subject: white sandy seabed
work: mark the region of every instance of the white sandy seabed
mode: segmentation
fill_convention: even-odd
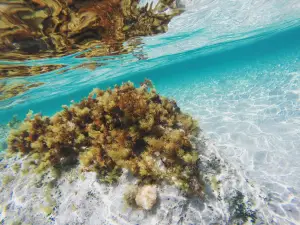
[[[7,184],[0,183],[0,221],[4,224],[32,224],[36,225],[47,224],[95,224],[99,225],[122,224],[155,224],[159,225],[170,224],[244,224],[243,219],[248,220],[247,224],[252,224],[254,219],[256,224],[297,224],[269,209],[270,205],[268,196],[263,193],[259,187],[246,178],[229,163],[223,160],[219,155],[215,144],[211,141],[199,137],[199,143],[198,147],[201,157],[199,164],[200,169],[203,173],[206,185],[204,198],[184,196],[179,190],[172,186],[162,185],[158,187],[158,202],[152,210],[148,211],[137,209],[133,209],[124,202],[124,194],[136,180],[125,171],[116,185],[107,185],[99,182],[95,173],[89,172],[82,174],[78,174],[79,169],[75,167],[62,174],[59,179],[54,178],[53,173],[49,172],[41,176],[31,173],[24,174],[24,168],[28,166],[26,157],[6,159],[2,153],[0,165],[1,169],[0,180],[8,178]],[[22,165],[18,171],[13,166],[16,162]]]

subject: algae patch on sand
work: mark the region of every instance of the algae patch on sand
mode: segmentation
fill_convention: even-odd
[[[56,171],[61,171],[80,164],[80,171],[96,171],[101,182],[111,183],[116,182],[124,169],[130,171],[138,180],[140,185],[151,184],[159,184],[163,182],[176,186],[186,192],[201,195],[203,188],[197,165],[198,155],[193,139],[200,131],[196,121],[190,116],[182,112],[175,101],[159,95],[149,80],[145,80],[140,87],[135,87],[133,83],[128,82],[110,89],[104,90],[95,89],[83,100],[70,106],[63,106],[63,110],[50,117],[44,116],[30,112],[18,128],[12,130],[8,138],[8,153],[13,154],[20,152],[33,160],[36,173],[42,173],[50,168],[55,168]]]

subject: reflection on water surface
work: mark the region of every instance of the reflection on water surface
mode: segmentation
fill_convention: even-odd
[[[161,0],[154,6],[153,4],[142,6],[138,6],[139,0],[100,0],[96,1],[88,0],[83,1],[75,0],[16,0],[0,4],[0,58],[5,59],[33,59],[65,55],[96,46],[100,46],[100,49],[96,47],[94,53],[89,52],[89,56],[97,56],[115,54],[130,51],[130,48],[124,51],[123,42],[135,37],[152,35],[165,32],[170,21],[173,17],[181,13],[182,10],[178,9],[174,0]]]

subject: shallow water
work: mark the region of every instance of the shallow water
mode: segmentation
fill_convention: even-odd
[[[138,83],[146,77],[152,80],[159,93],[175,99],[182,110],[189,113],[199,120],[205,136],[209,140],[208,151],[218,155],[226,163],[226,168],[219,178],[225,177],[223,191],[227,193],[236,188],[242,191],[247,196],[254,196],[257,206],[261,207],[260,224],[300,224],[300,55],[300,1],[267,1],[243,0],[227,1],[220,0],[204,1],[200,0],[182,1],[186,8],[185,12],[172,20],[167,33],[151,37],[142,38],[142,45],[132,54],[93,58],[78,58],[81,52],[65,57],[22,62],[27,65],[63,65],[64,67],[39,76],[17,78],[32,82],[44,82],[44,85],[28,91],[23,94],[0,102],[0,113],[1,123],[6,124],[15,113],[21,118],[31,109],[35,112],[41,112],[45,115],[51,115],[60,110],[61,105],[76,101],[87,95],[95,87],[106,88],[114,84],[129,80]],[[141,212],[136,214],[126,211],[127,220],[113,213],[119,210],[119,206],[113,206],[109,199],[97,200],[96,204],[101,204],[105,212],[99,217],[104,224],[130,224],[137,222],[144,224],[172,224],[208,224],[215,223],[226,224],[231,223],[223,204],[213,204],[216,209],[224,212],[210,214],[205,206],[191,202],[185,212],[191,218],[182,221],[176,217],[184,216],[179,213],[183,199],[177,198],[175,191],[170,191],[178,209],[171,212],[175,215],[162,216],[168,213],[145,215]],[[85,215],[77,215],[77,222],[66,219],[63,211],[67,209],[70,202],[76,202],[75,196],[69,196],[69,203],[61,199],[62,206],[56,216],[56,224],[76,224],[83,221],[90,224],[96,224],[85,220]],[[98,63],[95,68],[77,68],[84,63]],[[168,196],[168,189],[161,191],[162,200]],[[141,60],[137,55],[141,53],[147,56],[148,60]],[[172,206],[162,201],[161,210]],[[107,194],[104,187],[98,187],[100,193]],[[119,188],[109,190],[120,192],[123,187],[121,183]],[[2,140],[6,135],[6,128],[2,128]],[[226,183],[226,179],[231,180],[233,184]],[[92,178],[86,182],[94,184]],[[90,209],[86,206],[82,214]],[[81,197],[83,202],[85,196],[83,192]],[[20,208],[26,210],[26,204]],[[141,214],[143,219],[136,219]],[[16,196],[21,195],[15,190]],[[67,185],[62,180],[62,186]],[[81,186],[80,181],[75,186]]]

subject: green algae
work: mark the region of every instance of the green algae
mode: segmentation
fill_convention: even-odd
[[[53,207],[48,206],[44,206],[42,207],[41,208],[41,212],[43,212],[46,216],[50,216],[48,215],[52,214],[53,210]]]
[[[17,129],[21,122],[22,121],[18,119],[17,115],[14,115],[12,119],[10,119],[12,120],[7,123],[9,124],[7,124],[10,129]]]
[[[74,213],[77,209],[78,209],[75,204],[72,204],[71,208]]]
[[[11,166],[13,167],[11,167],[14,172],[15,173],[19,172],[21,166],[19,165],[21,164],[16,163]]]
[[[213,190],[215,190],[215,191],[220,189],[220,181],[217,180],[216,176],[213,176],[211,179],[211,185]]]
[[[136,208],[138,207],[135,200],[138,190],[138,186],[134,185],[130,185],[132,186],[128,186],[126,191],[124,192],[123,199],[124,200],[126,205],[124,206],[128,206],[132,208]]]
[[[11,223],[9,224],[14,225],[22,225],[22,222],[19,220],[17,220]]]
[[[5,175],[4,177],[3,175],[2,182],[3,187],[4,186],[8,184],[14,180],[14,176],[9,175]]]
[[[235,195],[231,200],[230,198],[229,207],[231,213],[231,221],[238,224],[245,223],[250,219],[251,223],[255,223],[255,222],[257,218],[256,213],[256,211],[251,209],[251,204],[247,202],[245,203],[244,197],[245,199],[245,197],[242,192],[238,191],[236,191]]]

